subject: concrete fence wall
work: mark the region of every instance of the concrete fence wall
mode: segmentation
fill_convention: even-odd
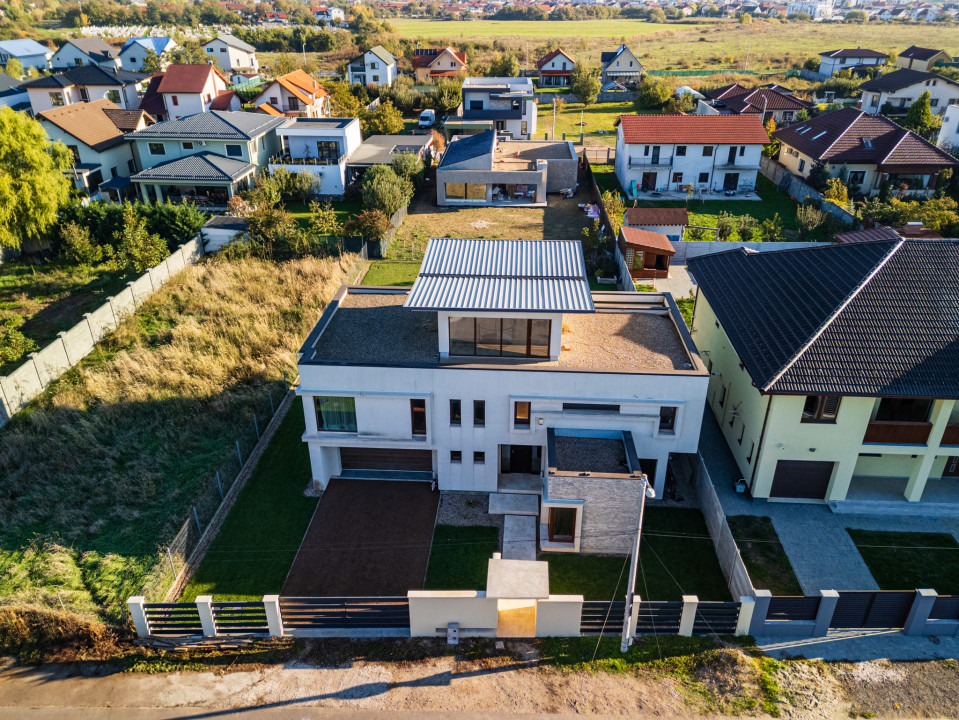
[[[31,354],[22,365],[7,376],[0,376],[0,427],[42,392],[51,383],[89,354],[98,342],[111,332],[126,318],[132,315],[154,292],[185,267],[195,263],[203,253],[198,237],[186,243],[155,267],[151,268],[99,308],[84,315],[84,319],[68,331],[59,333],[58,338],[39,351]]]
[[[822,212],[828,212],[838,219],[845,225],[851,227],[856,226],[858,222],[855,216],[845,209],[828,200],[820,193],[802,181],[776,160],[763,156],[760,163],[760,172],[778,186],[781,191],[787,193],[798,202],[802,203],[809,199],[821,204]]]
[[[748,242],[700,241],[681,241],[672,243],[676,253],[672,259],[672,263],[681,264],[685,263],[687,259],[732,250],[738,248],[746,248],[761,252],[812,247],[828,246],[834,244],[830,242],[758,242],[754,241]]]

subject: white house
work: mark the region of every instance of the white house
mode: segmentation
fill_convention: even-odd
[[[169,54],[179,46],[171,37],[138,37],[129,39],[122,47],[119,56],[123,68],[133,71],[142,71],[144,62],[148,51],[153,51],[157,56],[160,62],[160,70],[165,69],[169,64]]]
[[[832,20],[834,8],[832,0],[803,0],[798,2],[792,2],[788,3],[786,13],[787,18],[797,14],[804,13],[810,16],[813,21]]]
[[[203,46],[206,53],[211,57],[216,59],[223,71],[247,69],[255,71],[259,68],[256,57],[256,51],[254,47],[229,34],[224,34],[210,41]]]
[[[555,49],[536,62],[536,67],[540,74],[540,87],[568,87],[571,83],[571,76],[575,63],[571,56],[561,49]]]
[[[23,89],[21,81],[13,78],[5,74],[0,74],[0,106],[7,106],[17,110],[30,110],[29,97],[27,91]]]
[[[271,173],[281,167],[292,173],[307,170],[316,176],[320,184],[318,193],[325,196],[342,197],[347,183],[347,159],[362,143],[359,118],[312,118],[300,117],[291,119],[275,131],[281,143],[281,151],[268,161]]]
[[[363,85],[380,85],[388,87],[392,85],[397,75],[397,62],[394,56],[382,46],[378,45],[349,60],[347,64],[347,79],[350,84],[359,83]]]
[[[72,68],[56,74],[43,76],[21,83],[21,89],[27,92],[33,113],[36,114],[51,108],[103,99],[107,99],[122,109],[136,109],[139,104],[138,91],[145,77],[141,74],[115,69],[108,69],[93,65]]]
[[[754,189],[760,164],[763,145],[770,141],[759,115],[623,115],[618,121],[615,169],[617,177],[629,196],[634,198],[649,192],[680,191],[687,187],[714,192],[748,191]]]
[[[327,25],[335,25],[345,22],[345,13],[341,8],[329,6],[312,6],[310,9],[314,16],[317,20],[323,22]]]
[[[25,70],[33,67],[39,70],[48,70],[53,53],[45,47],[33,40],[25,39],[0,41],[0,65],[6,66],[7,62],[12,58],[18,59]]]
[[[943,116],[943,120],[937,141],[938,146],[949,151],[959,148],[959,105],[953,105],[947,109]]]
[[[277,78],[267,85],[252,102],[257,111],[273,115],[284,115],[292,117],[304,117],[313,118],[330,116],[329,94],[326,89],[307,73],[300,68]]]
[[[835,73],[848,69],[859,69],[871,66],[883,65],[888,58],[887,54],[863,48],[839,49],[820,53],[820,60],[818,72],[831,76]]]
[[[662,498],[671,454],[696,452],[709,376],[671,296],[657,293],[590,293],[579,241],[432,238],[413,288],[342,287],[300,349],[298,396],[302,397],[314,487],[324,489],[331,478],[436,480],[439,490],[530,494],[530,510],[539,516],[542,550],[625,553],[631,545],[644,473]]]
[[[465,79],[462,88],[462,102],[455,115],[446,121],[445,127],[448,132],[476,132],[491,129],[516,139],[528,139],[537,132],[537,107],[534,87],[531,78],[470,77]]]
[[[616,82],[626,85],[630,83],[638,83],[641,78],[644,68],[635,54],[631,51],[627,45],[623,44],[615,51],[601,53],[601,62],[600,77],[602,83]]]
[[[106,68],[120,68],[122,64],[117,49],[97,37],[87,37],[89,38],[68,39],[54,54],[51,59],[51,65],[54,70],[78,67],[86,65],[95,65]]]
[[[140,107],[160,120],[176,119],[212,110],[237,111],[241,109],[241,101],[236,92],[227,89],[227,81],[217,68],[211,65],[176,65],[169,65],[165,72],[154,75],[141,101]]]
[[[904,114],[923,92],[930,92],[930,106],[933,114],[942,114],[948,106],[959,103],[959,82],[934,73],[909,69],[901,69],[869,80],[860,86],[862,93],[860,104],[862,110],[874,114],[879,113],[887,102],[899,111]]]

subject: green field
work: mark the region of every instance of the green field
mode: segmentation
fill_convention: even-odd
[[[567,21],[498,21],[494,20],[448,21],[425,19],[405,19],[397,18],[388,20],[396,27],[398,33],[404,37],[429,39],[438,38],[458,38],[471,40],[479,38],[536,38],[547,39],[570,38],[622,38],[642,36],[665,30],[688,29],[690,25],[658,24],[635,19]]]

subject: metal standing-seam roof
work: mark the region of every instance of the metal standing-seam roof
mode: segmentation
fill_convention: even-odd
[[[408,308],[422,310],[463,310],[480,311],[592,313],[594,308],[587,280],[581,242],[561,240],[498,240],[451,238],[432,238],[429,242],[421,269],[405,304]]]

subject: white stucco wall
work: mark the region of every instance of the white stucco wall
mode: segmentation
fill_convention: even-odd
[[[51,66],[55,69],[65,69],[83,65],[99,65],[105,68],[121,68],[122,62],[118,57],[100,62],[96,62],[88,55],[71,44],[68,43],[61,47],[51,58]]]
[[[205,45],[204,49],[208,56],[216,59],[223,70],[249,68],[255,70],[259,68],[255,52],[247,52],[229,45],[220,39],[214,39]]]

